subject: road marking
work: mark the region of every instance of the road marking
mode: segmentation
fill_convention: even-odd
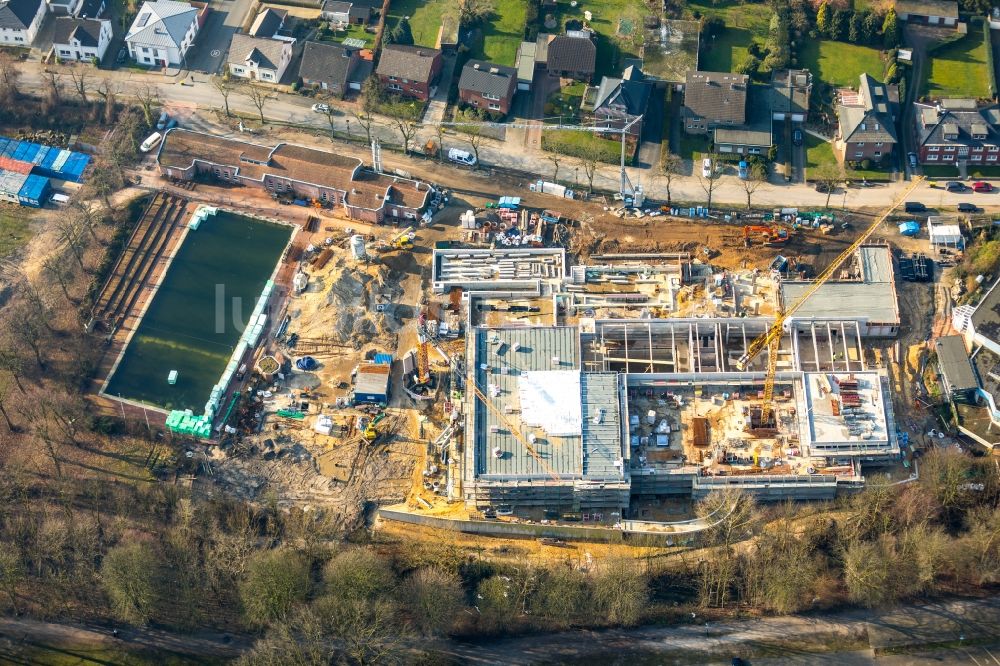
[[[978,660],[967,650],[962,649],[976,665],[977,666],[982,666]]]
[[[996,659],[998,658],[991,653],[987,648],[983,647],[983,649],[993,660],[996,664],[1000,665],[1000,660]]]
[[[213,49],[210,53],[211,57],[219,57],[221,54],[221,50],[217,49]]]

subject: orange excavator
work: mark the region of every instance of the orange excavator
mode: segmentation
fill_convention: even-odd
[[[771,247],[784,245],[789,239],[789,235],[787,230],[779,227],[756,225],[748,225],[743,228],[745,245],[750,246],[752,237],[757,234],[761,239],[762,246]]]

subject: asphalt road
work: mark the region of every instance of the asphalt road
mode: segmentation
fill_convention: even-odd
[[[188,78],[120,70],[100,74],[113,80],[125,97],[144,87],[154,88],[168,111],[178,116],[182,126],[226,134],[232,133],[232,128],[217,123],[215,111],[222,107],[222,99],[205,74],[196,74]],[[484,140],[479,152],[484,166],[495,166],[533,174],[549,174],[553,169],[545,154],[525,145],[522,136],[519,141],[500,142]],[[759,188],[752,199],[755,206],[795,206],[808,208],[825,206],[827,196],[804,184],[767,183]],[[264,108],[265,117],[310,126],[323,133],[329,131],[326,116],[310,112],[311,99],[296,94],[277,94]],[[909,183],[897,182],[868,188],[839,188],[830,199],[831,208],[882,208],[899,195]],[[928,208],[955,207],[959,202],[970,201],[987,208],[1000,207],[1000,194],[949,193],[940,188],[932,189],[925,181],[907,200],[922,201]],[[730,205],[737,209],[745,207],[746,195],[736,176],[722,176],[714,188],[713,200],[716,205]],[[696,203],[704,200],[705,193],[697,176],[674,178],[672,190],[674,200]],[[630,167],[628,171],[632,183],[643,183],[648,199],[665,200],[665,191],[649,170]],[[41,63],[29,62],[23,65],[22,87],[26,90],[41,90],[43,86]],[[597,190],[617,191],[619,178],[616,166],[599,167],[594,183]],[[401,144],[397,130],[384,119],[375,125],[373,133],[386,143]],[[233,93],[228,101],[233,111],[252,117],[258,113],[245,95]],[[446,134],[443,149],[455,147],[469,150],[470,146],[460,134]],[[583,173],[579,162],[565,157],[561,167],[561,174]],[[411,145],[420,146],[435,136],[431,128],[423,128]],[[337,129],[346,132],[351,116],[346,114],[336,119]],[[414,160],[411,165],[419,178],[420,161]],[[356,136],[360,130],[355,120],[351,128]]]

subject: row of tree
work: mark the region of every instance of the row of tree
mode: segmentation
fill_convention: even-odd
[[[900,43],[900,31],[898,19],[894,9],[890,8],[883,14],[866,9],[858,11],[845,8],[831,8],[828,2],[824,0],[817,10],[815,23],[817,35],[831,39],[856,44],[873,45],[877,43],[887,50],[897,48]]]

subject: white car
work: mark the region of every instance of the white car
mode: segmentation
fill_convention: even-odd
[[[702,171],[702,176],[705,178],[712,178],[712,161],[710,158],[706,158],[703,160]]]
[[[448,155],[449,160],[462,164],[470,166],[474,166],[476,163],[476,157],[469,152],[459,149],[453,148],[449,150]]]
[[[318,113],[328,113],[330,109],[329,105],[322,103],[317,103],[312,105],[312,111]]]

